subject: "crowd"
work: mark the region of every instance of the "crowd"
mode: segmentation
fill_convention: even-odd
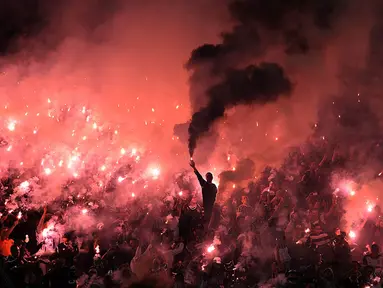
[[[244,187],[237,185],[226,199],[218,201],[220,191],[213,182],[213,174],[207,173],[205,179],[198,171],[194,162],[190,163],[201,186],[194,189],[184,190],[175,196],[156,199],[138,199],[125,209],[111,210],[107,214],[116,221],[106,225],[101,223],[92,228],[92,232],[72,229],[68,226],[60,205],[48,205],[40,211],[33,209],[22,215],[16,211],[6,211],[5,205],[21,176],[15,170],[2,180],[0,252],[1,256],[0,271],[1,287],[189,287],[379,287],[383,260],[380,249],[382,242],[383,221],[381,209],[377,204],[360,223],[353,223],[354,230],[358,232],[357,240],[345,220],[344,201],[346,196],[330,185],[332,172],[342,170],[347,156],[340,154],[338,149],[307,154],[298,149],[291,152],[283,165],[277,169],[266,167],[257,178]],[[108,208],[100,204],[99,213],[105,212]]]

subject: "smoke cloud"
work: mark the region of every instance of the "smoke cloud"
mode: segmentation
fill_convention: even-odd
[[[189,128],[189,152],[192,157],[198,140],[203,133],[208,132],[212,124],[218,119],[224,116],[225,110],[239,104],[262,104],[278,100],[279,95],[284,94],[288,95],[291,92],[292,86],[289,80],[285,76],[282,68],[276,64],[272,63],[262,63],[258,66],[249,66],[243,70],[235,70],[229,71],[222,83],[211,88],[208,93],[209,99],[207,106],[194,113]]]

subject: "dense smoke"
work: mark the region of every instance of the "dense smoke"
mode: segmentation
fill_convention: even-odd
[[[208,104],[197,112],[193,114],[189,129],[189,155],[193,156],[198,139],[203,133],[208,132],[212,124],[218,119],[224,116],[225,110],[239,104],[263,104],[277,100],[279,95],[284,94],[289,94],[291,91],[291,84],[284,74],[283,69],[279,66],[273,63],[262,63],[258,66],[249,66],[242,70],[234,70],[227,73],[223,82],[213,87],[208,91],[209,97]]]
[[[256,101],[260,94],[281,94],[290,92],[290,88],[284,83],[285,89],[275,90],[271,92],[259,90],[257,94],[248,90],[249,83],[240,83],[237,78],[227,76],[231,69],[237,69],[252,63],[257,63],[270,49],[281,48],[286,55],[305,54],[322,49],[333,27],[334,20],[345,8],[342,1],[324,1],[319,2],[307,1],[260,1],[232,1],[229,7],[234,24],[231,32],[222,33],[222,43],[216,45],[206,44],[194,50],[187,64],[187,69],[191,71],[190,82],[190,90],[191,102],[194,112],[189,129],[189,153],[193,154],[197,140],[202,135],[207,132],[215,120],[223,117],[226,110],[236,105],[256,103],[263,104],[276,101],[278,97],[263,97],[262,101]],[[267,82],[271,86],[281,87],[280,81],[270,78]],[[253,101],[249,101],[249,92],[254,97]],[[256,82],[252,85],[259,86],[260,82]],[[247,67],[242,73],[246,76]],[[280,63],[279,59],[271,59]],[[284,74],[280,70],[276,73]],[[230,94],[230,98],[226,95]]]

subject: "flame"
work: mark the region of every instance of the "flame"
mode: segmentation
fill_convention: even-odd
[[[20,185],[20,189],[21,187],[24,191],[25,190],[29,187],[30,183],[27,181],[22,182]]]
[[[153,179],[157,179],[159,177],[160,173],[160,169],[158,168],[152,168],[150,171],[153,178]]]
[[[10,131],[14,131],[16,127],[16,121],[13,120],[9,121],[9,122],[7,126],[8,130]]]
[[[213,244],[211,245],[207,248],[207,252],[210,253],[212,253],[215,249],[214,245]]]

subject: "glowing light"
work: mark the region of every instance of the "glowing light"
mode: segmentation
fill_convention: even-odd
[[[356,192],[353,190],[352,190],[349,192],[350,196],[355,196]]]
[[[63,160],[60,160],[58,166],[61,167],[62,167],[63,163]]]
[[[125,178],[121,176],[118,177],[118,182],[120,183],[125,180]]]
[[[24,189],[24,190],[28,188],[30,184],[28,181],[25,181],[20,184],[20,188]]]
[[[37,130],[35,130],[37,129],[33,130],[33,134],[37,134]]]
[[[8,124],[7,128],[8,128],[9,131],[14,131],[16,126],[16,121],[11,120]]]
[[[279,138],[277,137],[276,136],[275,141],[278,141]]]
[[[236,171],[236,168],[234,167],[233,166],[232,171]]]
[[[123,155],[125,155],[126,152],[124,148],[121,148],[120,153]]]
[[[352,239],[355,239],[356,237],[356,233],[355,232],[351,230],[349,233],[349,237]]]
[[[136,196],[135,193],[133,193],[130,195],[134,198]]]
[[[215,249],[214,245],[213,244],[211,245],[207,248],[207,252],[210,253],[212,253]]]
[[[20,219],[22,218],[22,213],[20,212],[18,212],[17,218]]]
[[[82,208],[82,212],[81,210],[82,214],[84,214],[84,215],[88,213],[88,211],[85,207],[83,210]]]
[[[104,165],[102,165],[100,169],[101,171],[105,171],[106,170],[106,166]]]
[[[177,104],[176,109],[179,109],[179,105],[178,106]]]
[[[44,171],[46,175],[50,175],[52,172],[50,168],[45,168]]]
[[[95,253],[98,254],[100,253],[100,248],[98,244],[95,248]]]
[[[132,155],[134,155],[138,152],[137,151],[134,147],[132,150]]]
[[[153,108],[150,110],[153,112],[155,112],[155,109]]]
[[[236,188],[236,184],[234,184],[233,183],[232,188]]]
[[[48,228],[44,228],[42,232],[42,235],[45,239],[48,235]]]
[[[374,208],[374,205],[372,204],[368,204],[367,206],[367,210],[368,212],[372,212]]]
[[[51,103],[51,101],[49,97],[47,100],[48,103]]]
[[[87,138],[88,137],[84,136],[81,138],[85,141]]]
[[[305,228],[305,233],[310,233],[310,229],[308,227],[306,230]]]
[[[184,195],[183,194],[183,192],[181,191],[177,194],[180,196]]]
[[[153,178],[153,179],[157,179],[159,177],[160,173],[160,169],[158,168],[152,168],[151,170],[151,174]]]
[[[93,129],[97,129],[97,127],[98,127],[96,123],[93,123]]]
[[[8,152],[12,150],[12,145],[11,145],[9,146],[8,146],[6,150],[8,151]]]
[[[74,172],[73,175],[73,177],[77,178],[78,177],[78,173]]]

